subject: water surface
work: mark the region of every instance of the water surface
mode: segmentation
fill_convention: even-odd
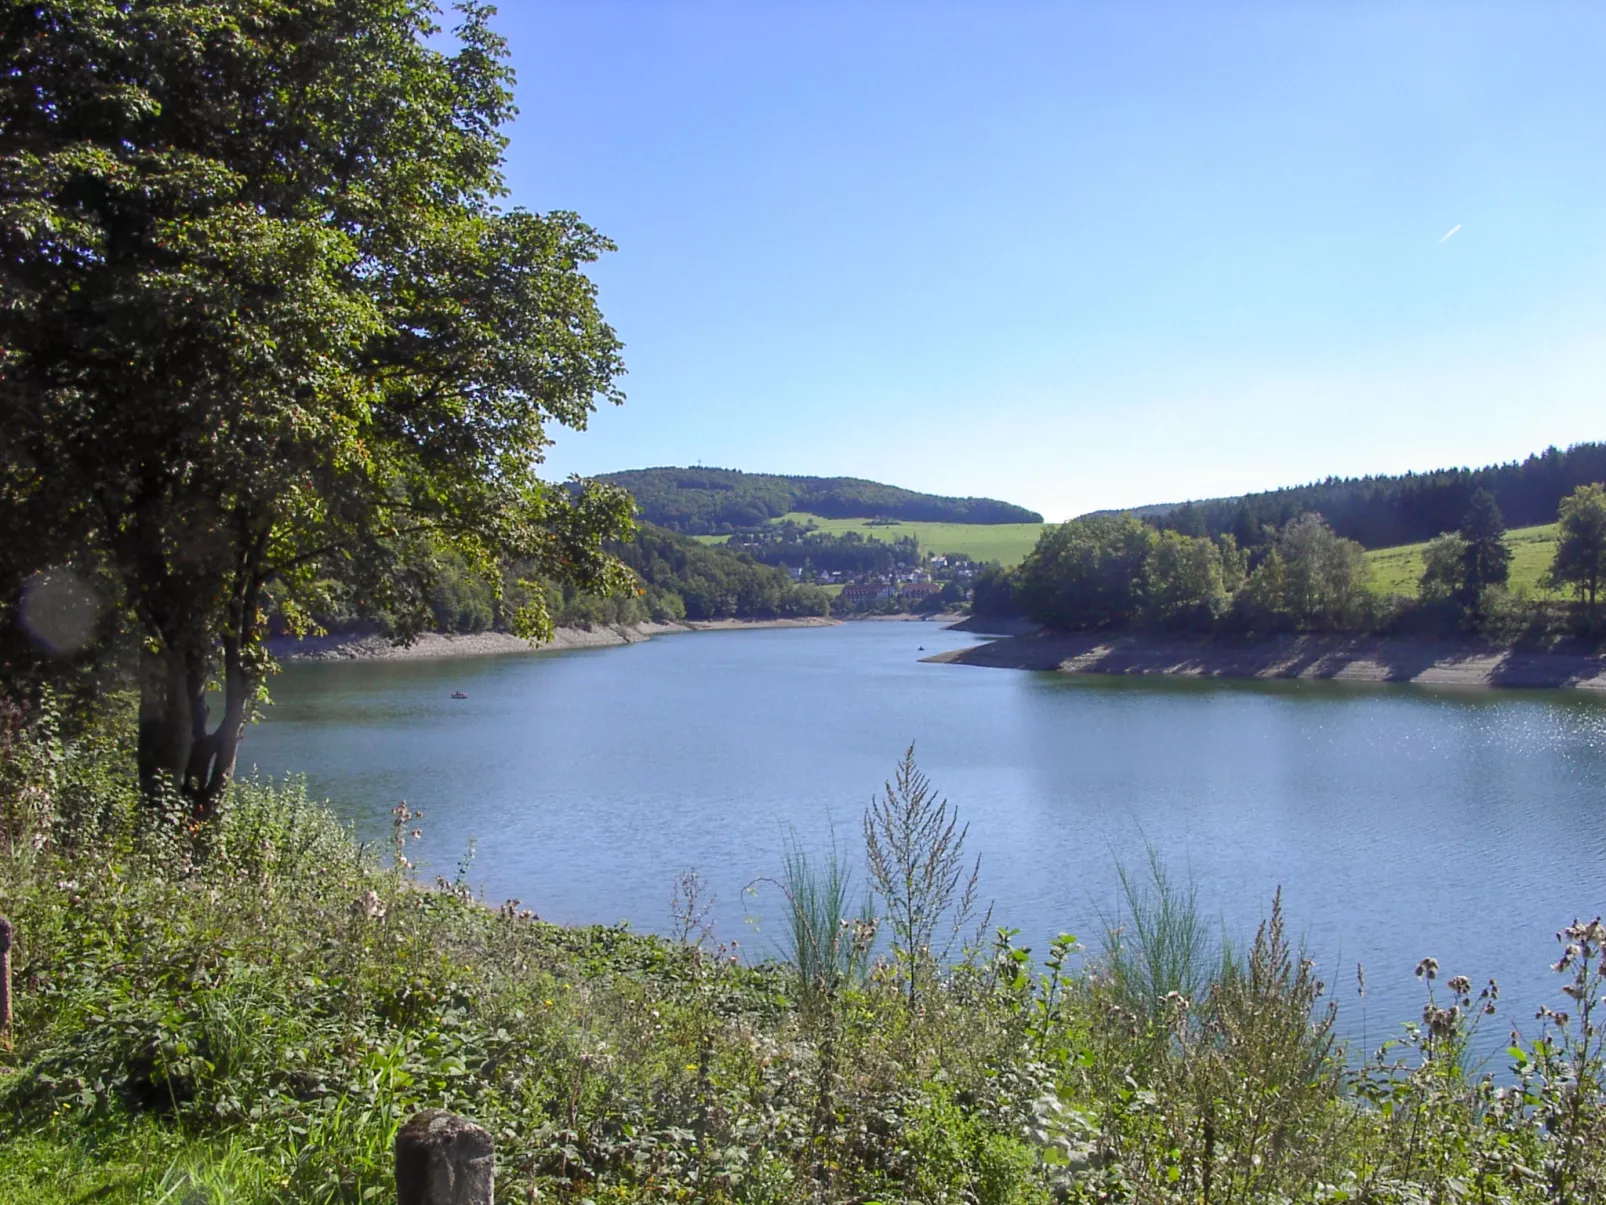
[[[273,681],[269,717],[248,734],[241,759],[273,774],[298,771],[370,840],[388,839],[390,809],[400,798],[425,811],[419,853],[429,872],[452,876],[472,839],[477,850],[468,877],[492,903],[515,896],[549,920],[667,929],[674,877],[696,867],[715,891],[718,934],[766,954],[780,919],[773,890],[744,896],[744,887],[777,871],[786,827],[816,849],[831,838],[858,849],[860,813],[912,741],[921,766],[962,811],[997,918],[1039,949],[1060,930],[1094,939],[1115,901],[1115,861],[1138,864],[1148,840],[1183,877],[1192,874],[1205,912],[1235,938],[1251,937],[1276,888],[1343,1008],[1345,1030],[1374,1043],[1422,1007],[1412,968],[1423,955],[1437,956],[1446,975],[1499,976],[1511,1015],[1529,1026],[1539,999],[1553,999],[1554,930],[1606,907],[1606,706],[1571,693],[1443,692],[1419,687],[1082,677],[924,664],[920,656],[974,639],[927,624],[860,623],[831,628],[703,633],[608,649],[456,660],[295,664]],[[1366,964],[1367,999],[1355,994],[1355,963]]]

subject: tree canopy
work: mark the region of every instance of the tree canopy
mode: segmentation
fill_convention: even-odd
[[[1606,443],[1582,443],[1561,451],[1553,447],[1519,461],[1473,469],[1457,468],[1399,475],[1327,479],[1317,483],[1254,494],[1173,505],[1144,507],[1132,512],[1159,527],[1194,535],[1233,534],[1242,548],[1265,548],[1274,530],[1306,513],[1318,513],[1336,533],[1371,549],[1428,541],[1443,532],[1459,529],[1478,491],[1487,491],[1508,525],[1523,526],[1552,522],[1561,499],[1579,485],[1606,480]]]
[[[1578,488],[1562,502],[1558,518],[1558,540],[1548,581],[1555,587],[1572,587],[1586,603],[1593,618],[1601,586],[1606,580],[1606,488],[1598,483]]]
[[[141,636],[139,758],[148,789],[169,778],[204,818],[231,775],[242,723],[263,671],[264,593],[271,584],[292,620],[316,605],[319,583],[342,582],[358,611],[387,610],[404,634],[428,624],[435,549],[446,546],[494,582],[502,560],[520,560],[555,578],[607,592],[628,579],[603,542],[629,532],[629,499],[611,487],[554,487],[537,476],[551,423],[582,429],[598,398],[619,401],[620,346],[582,269],[611,245],[574,215],[501,208],[503,128],[513,115],[510,69],[483,5],[461,3],[453,43],[443,43],[428,0],[207,0],[129,5],[102,0],[48,0],[9,7],[0,30],[8,70],[0,86],[0,518],[9,536],[0,555],[0,584],[11,604],[34,573],[68,565],[114,594],[105,603],[133,616]],[[547,625],[538,591],[517,626],[536,635]],[[205,690],[216,674],[224,687],[220,717],[210,727]]]

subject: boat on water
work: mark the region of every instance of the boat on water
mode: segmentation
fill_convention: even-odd
[[[463,691],[453,691],[449,697],[455,700],[462,700],[468,697]]]

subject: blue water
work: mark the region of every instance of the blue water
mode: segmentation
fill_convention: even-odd
[[[474,841],[469,878],[493,904],[514,896],[549,920],[668,929],[675,876],[695,867],[715,892],[718,935],[767,954],[781,917],[773,891],[743,889],[779,869],[783,832],[858,850],[861,810],[912,741],[921,767],[960,810],[997,920],[1040,949],[1061,930],[1093,944],[1116,903],[1115,863],[1137,865],[1152,842],[1179,878],[1193,877],[1203,911],[1232,938],[1249,939],[1280,884],[1289,916],[1339,1000],[1344,1031],[1375,1044],[1422,1008],[1414,965],[1429,954],[1450,974],[1500,978],[1507,1015],[1529,1027],[1537,1003],[1554,999],[1554,931],[1573,918],[1606,912],[1606,705],[1566,692],[1454,692],[1411,687],[1094,678],[924,664],[921,656],[975,639],[927,624],[863,623],[830,628],[701,633],[610,649],[470,659],[294,664],[271,683],[275,704],[248,736],[241,759],[273,774],[298,771],[370,840],[388,841],[390,808],[401,798],[425,812],[416,858],[450,878]],[[1356,963],[1366,965],[1367,997],[1355,993]]]

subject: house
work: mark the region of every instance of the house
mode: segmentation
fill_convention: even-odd
[[[856,583],[845,586],[840,595],[846,605],[852,607],[865,606],[892,598],[894,594],[894,587],[888,584],[871,582],[873,583]]]
[[[941,593],[943,587],[937,583],[929,581],[914,581],[904,585],[899,593],[905,598],[918,601]]]

